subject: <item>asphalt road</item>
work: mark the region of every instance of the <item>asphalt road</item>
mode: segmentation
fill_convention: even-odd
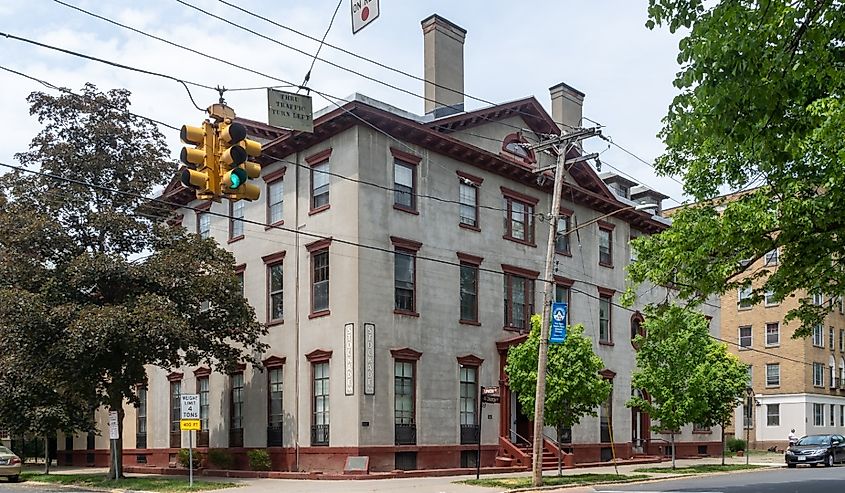
[[[69,488],[66,486],[59,486],[43,484],[33,485],[35,484],[17,483],[9,483],[4,479],[0,479],[0,493],[67,493],[71,492],[76,493],[86,493],[90,492],[94,493],[94,491],[89,489],[75,487]],[[95,493],[103,493],[99,491]]]
[[[830,468],[819,467],[815,468],[800,467],[796,469],[777,469],[754,472],[723,474],[685,479],[678,479],[652,482],[626,486],[624,485],[595,487],[596,492],[638,492],[667,493],[674,492],[697,493],[845,493],[845,465]]]

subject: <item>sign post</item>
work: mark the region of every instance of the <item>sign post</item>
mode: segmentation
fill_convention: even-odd
[[[563,302],[552,302],[551,319],[551,328],[549,338],[549,342],[552,344],[561,344],[565,341],[567,333],[566,326],[567,312],[568,310],[567,303]]]
[[[189,437],[189,486],[193,488],[193,455],[192,451],[193,445],[193,435],[192,431],[200,429],[200,419],[199,394],[182,394],[180,397],[181,411],[180,430],[187,430]]]
[[[115,480],[119,479],[120,475],[120,472],[118,468],[118,453],[120,452],[118,449],[119,430],[118,415],[118,411],[110,411],[108,416],[109,436],[114,456]]]
[[[484,402],[494,404],[500,402],[500,388],[497,386],[488,386],[490,387],[481,386],[481,397],[478,410],[479,416],[478,441],[476,463],[476,479],[480,478],[481,449],[482,425],[483,419],[482,410]]]

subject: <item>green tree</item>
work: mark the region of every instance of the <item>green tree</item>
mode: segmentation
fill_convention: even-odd
[[[607,399],[611,390],[611,384],[597,373],[604,368],[604,362],[593,352],[593,342],[588,338],[583,336],[583,326],[579,324],[567,328],[567,334],[564,344],[549,344],[546,385],[544,424],[555,428],[559,436],[564,428],[571,427],[579,423],[581,418],[586,415],[595,416],[597,407]],[[526,341],[509,349],[505,371],[508,377],[508,385],[517,395],[523,409],[532,417],[535,405],[540,327],[542,320],[539,315],[532,315],[531,320],[531,330]]]
[[[699,365],[697,370],[700,374],[698,378],[706,384],[699,397],[703,403],[700,415],[694,418],[694,422],[704,426],[720,426],[721,430],[722,454],[722,462],[724,466],[725,436],[725,427],[731,422],[736,408],[744,397],[749,383],[748,379],[747,366],[734,355],[729,353],[725,344],[711,340],[705,356],[704,364]]]
[[[0,231],[0,299],[24,299],[42,306],[50,323],[46,351],[60,355],[64,381],[96,391],[95,405],[104,405],[118,413],[121,437],[125,402],[138,403],[134,388],[146,378],[145,365],[167,368],[204,364],[227,372],[243,361],[255,361],[267,347],[260,339],[267,331],[256,321],[254,311],[244,298],[232,255],[210,240],[164,225],[162,219],[170,210],[150,205],[149,196],[177,173],[161,133],[153,124],[128,112],[130,92],[123,90],[100,91],[88,83],[80,96],[33,93],[27,98],[43,129],[33,140],[28,151],[15,156],[23,164],[49,175],[34,176],[10,172],[0,178]],[[111,461],[109,477],[121,476],[122,462],[120,453]],[[38,356],[24,345],[17,356],[24,362]],[[11,328],[24,322],[16,317],[3,317],[0,324]]]
[[[701,397],[708,387],[702,365],[706,365],[706,359],[711,343],[708,330],[708,321],[703,315],[675,305],[661,305],[656,307],[647,307],[644,325],[646,336],[636,336],[635,341],[639,348],[636,354],[637,370],[633,373],[632,386],[647,392],[651,400],[634,397],[627,403],[628,407],[636,407],[648,413],[651,419],[659,421],[661,428],[670,432],[672,447],[672,467],[675,468],[675,434],[685,425],[704,415],[705,404]]]
[[[631,278],[636,284],[646,280],[663,285],[674,283],[683,298],[706,299],[709,295],[722,294],[754,279],[754,301],[770,290],[777,302],[797,291],[839,295],[845,291],[845,272],[841,261],[845,243],[845,184],[845,64],[845,10],[840,2],[825,0],[726,0],[707,2],[700,0],[650,0],[648,26],[665,25],[673,32],[684,27],[678,54],[680,69],[674,82],[680,92],[670,105],[661,134],[667,150],[655,163],[659,174],[681,176],[685,191],[701,203],[673,214],[673,225],[663,233],[635,241],[639,261],[631,267]],[[795,336],[806,336],[834,305],[815,306],[805,298],[798,307],[789,311],[785,320],[801,320]],[[751,269],[749,260],[756,260],[778,247],[780,251],[778,269]],[[719,199],[721,191],[751,189],[734,201]]]

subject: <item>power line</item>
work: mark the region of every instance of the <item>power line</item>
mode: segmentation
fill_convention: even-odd
[[[301,85],[306,87],[310,80],[313,68],[320,52],[325,43],[325,39],[330,31],[332,26],[343,0],[339,0],[337,5],[332,16],[329,24],[321,40],[313,59]]]

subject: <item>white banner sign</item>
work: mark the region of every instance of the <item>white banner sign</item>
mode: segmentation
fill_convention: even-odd
[[[115,440],[119,439],[119,434],[118,415],[117,411],[110,411],[108,418],[109,434],[109,438]]]
[[[200,419],[199,394],[181,394],[180,398],[181,400],[181,420],[194,419]]]
[[[344,326],[344,354],[345,376],[345,395],[354,395],[354,346],[353,342],[354,328],[354,324],[349,323]]]
[[[368,25],[380,15],[379,0],[351,0],[352,27],[353,35]]]

